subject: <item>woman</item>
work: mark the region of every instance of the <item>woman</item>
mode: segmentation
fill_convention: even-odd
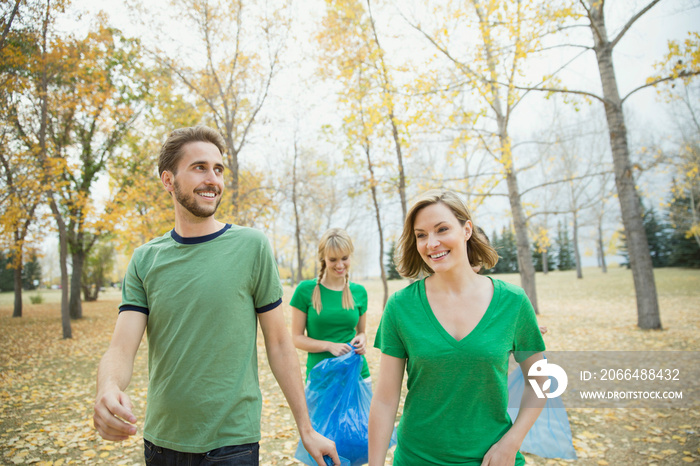
[[[370,412],[369,429],[369,466],[383,466],[399,402],[404,370],[408,373],[406,401],[398,430],[398,442],[394,457],[394,465],[523,465],[525,460],[518,450],[525,436],[541,411],[544,401],[537,398],[531,387],[525,389],[518,417],[513,425],[507,413],[508,400],[507,375],[509,354],[513,352],[524,373],[528,373],[530,366],[543,357],[544,345],[531,304],[521,288],[475,273],[472,267],[481,266],[491,268],[498,260],[497,252],[475,230],[468,209],[455,193],[448,191],[429,191],[420,197],[408,213],[397,249],[397,267],[402,276],[415,278],[422,273],[427,276],[392,295],[385,309],[374,345],[381,350],[379,377]],[[546,377],[537,377],[538,383],[543,384]]]
[[[364,355],[366,351],[366,337],[365,333],[367,302],[367,293],[363,286],[349,281],[349,270],[354,249],[351,239],[346,231],[338,228],[334,228],[325,232],[320,241],[318,248],[318,259],[320,263],[319,279],[303,281],[297,286],[290,303],[292,310],[292,337],[296,347],[308,352],[307,365],[307,377],[313,367],[324,359],[345,354],[352,350],[351,345],[356,353],[363,355],[362,378],[367,380],[370,375]]]

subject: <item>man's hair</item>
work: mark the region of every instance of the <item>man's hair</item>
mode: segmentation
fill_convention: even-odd
[[[158,171],[160,176],[165,171],[169,171],[176,175],[178,163],[182,155],[182,149],[185,144],[192,142],[207,142],[215,145],[223,156],[226,150],[225,142],[222,136],[214,129],[204,126],[199,126],[179,128],[172,131],[162,146],[160,151],[158,163]]]
[[[472,221],[473,226],[471,235],[467,242],[467,254],[471,266],[482,266],[488,269],[493,268],[498,260],[498,255],[478,226],[474,224],[471,214],[466,205],[458,195],[452,191],[446,190],[432,190],[422,193],[409,210],[406,217],[402,233],[397,243],[394,260],[398,272],[403,276],[409,278],[416,278],[422,273],[430,276],[435,272],[424,262],[418,251],[414,229],[415,219],[419,211],[428,206],[440,203],[447,205],[462,226],[468,220]]]

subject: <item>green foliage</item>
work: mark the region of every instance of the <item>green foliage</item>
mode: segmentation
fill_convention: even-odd
[[[543,272],[545,252],[540,252],[541,248],[537,239],[534,239],[532,246],[532,257],[534,269],[538,272]],[[548,271],[554,270],[556,266],[555,261],[553,255],[551,251],[546,251],[546,258]]]
[[[557,249],[557,270],[570,270],[575,267],[574,252],[573,244],[569,237],[568,227],[562,226],[562,222],[558,222],[557,236],[555,240]]]
[[[495,230],[491,239],[491,243],[499,255],[499,260],[494,268],[487,271],[488,274],[509,273],[519,272],[517,254],[517,246],[514,231],[510,225],[507,227],[503,227],[500,237]]]
[[[41,304],[44,302],[44,298],[42,294],[39,291],[37,294],[30,296],[30,302],[33,304]]]
[[[41,283],[42,273],[41,265],[35,253],[32,253],[29,260],[24,265],[22,271],[22,285],[25,290],[36,290]]]
[[[85,301],[96,301],[99,295],[101,288],[108,282],[114,266],[115,251],[112,238],[106,238],[93,247],[90,254],[84,264],[82,278],[82,286],[83,296]]]
[[[650,252],[652,260],[653,267],[664,267],[670,265],[670,257],[672,252],[670,244],[670,238],[671,232],[667,223],[657,220],[657,214],[653,208],[648,209],[644,209],[643,222]],[[620,254],[623,258],[622,265],[630,269],[629,255],[625,233],[623,229],[620,233]]]
[[[395,265],[394,261],[394,257],[396,246],[396,242],[392,240],[391,246],[388,252],[386,253],[387,259],[385,266],[388,280],[398,280],[402,278],[398,272]]]
[[[7,267],[12,262],[5,253],[0,251],[0,292],[8,291],[12,291],[14,289],[14,285],[13,270]]]
[[[690,216],[684,215],[693,209],[690,195],[685,197],[675,197],[670,201],[669,208],[669,217],[671,221],[669,225],[671,229],[669,240],[671,250],[669,260],[669,265],[679,267],[700,268],[700,245],[690,230],[689,225]]]

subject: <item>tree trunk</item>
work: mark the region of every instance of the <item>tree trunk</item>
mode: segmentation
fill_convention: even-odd
[[[85,258],[85,253],[81,251],[71,253],[72,261],[72,271],[69,306],[71,319],[80,319],[83,317],[82,312],[81,287],[83,267]]]
[[[301,244],[300,222],[298,208],[296,187],[297,183],[297,177],[296,170],[298,158],[298,148],[295,140],[294,147],[294,154],[292,180],[292,200],[295,218],[295,235],[297,255],[297,277],[296,282],[300,283],[302,279],[303,262]]]
[[[605,102],[605,108],[614,165],[615,180],[628,247],[630,265],[633,277],[636,295],[638,319],[638,326],[643,329],[662,329],[653,268],[647,238],[643,224],[640,198],[637,192],[630,159],[624,115],[617,85],[612,55],[612,45],[608,39],[602,7],[594,6],[591,10],[592,31]]]
[[[69,308],[68,289],[67,254],[67,236],[66,227],[54,198],[53,191],[48,192],[50,207],[59,231],[59,259],[61,274],[61,307],[62,329],[64,339],[72,338]],[[40,113],[39,147],[44,173],[44,178],[49,187],[52,180],[49,165],[47,161],[48,155],[46,138],[48,123],[48,74],[45,65],[41,68],[40,93],[40,100],[41,104]],[[42,28],[42,54],[44,58],[48,55],[48,28],[50,17],[50,1],[47,1],[45,15]]]
[[[526,217],[522,205],[516,174],[511,167],[507,172],[506,177],[508,189],[508,193],[513,219],[513,225],[515,230],[519,271],[522,287],[525,291],[531,302],[536,314],[539,314],[536,290],[535,271],[530,252]]]
[[[388,106],[388,118],[391,126],[397,160],[399,180],[399,194],[402,210],[402,219],[405,219],[407,214],[406,187],[405,171],[404,168],[401,142],[396,122],[393,98],[392,92],[390,88],[389,75],[384,58],[384,52],[380,44],[379,38],[376,29],[371,7],[371,0],[367,0],[367,10],[369,15],[373,38],[379,52],[379,61],[381,66],[382,78],[382,91]]]
[[[577,213],[575,210],[573,213],[573,236],[574,250],[574,254],[576,269],[577,279],[583,279],[582,271],[580,251],[579,247],[578,234],[578,222]]]
[[[238,217],[239,207],[239,163],[237,155],[238,153],[235,149],[232,133],[232,128],[230,133],[225,135],[228,152],[227,158],[228,164],[228,168],[230,171],[230,176],[228,188],[230,190],[230,194],[234,218]]]
[[[380,212],[380,208],[378,200],[376,182],[375,184],[374,168],[372,163],[370,154],[369,143],[367,142],[364,148],[366,156],[368,170],[370,174],[370,188],[379,235],[379,261],[380,271],[384,292],[382,310],[383,312],[388,299],[388,285],[386,273],[384,265],[384,248],[383,231]]]
[[[20,257],[18,266],[14,268],[13,274],[14,282],[14,304],[13,317],[22,317],[22,261],[21,257]],[[19,253],[21,256],[21,251]]]
[[[547,275],[549,271],[548,264],[548,253],[545,249],[545,251],[543,251],[541,255],[542,259],[543,263],[542,261],[543,274]]]
[[[384,256],[384,247],[383,232],[377,195],[377,190],[376,186],[372,186],[371,191],[379,235],[379,264],[384,293],[383,297],[382,310],[384,309],[388,299],[388,282],[383,260]]]
[[[598,245],[600,265],[603,273],[607,273],[607,268],[605,258],[605,254],[603,244],[603,237],[602,226],[600,223],[598,226]]]

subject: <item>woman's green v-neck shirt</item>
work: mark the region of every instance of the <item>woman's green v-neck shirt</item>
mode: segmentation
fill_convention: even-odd
[[[367,310],[367,292],[362,285],[350,282],[349,287],[356,306],[352,309],[344,309],[342,305],[342,291],[331,290],[320,284],[322,310],[319,314],[312,304],[312,294],[316,284],[316,280],[307,280],[299,283],[289,304],[307,314],[306,331],[309,337],[317,340],[330,341],[336,343],[350,343],[356,335],[356,328],[360,318]],[[319,353],[308,353],[307,362],[307,378],[311,370],[320,362],[328,358],[335,357],[329,351]],[[370,376],[366,360],[363,355],[363,364],[361,374],[363,379]]]
[[[535,353],[544,351],[545,347],[531,303],[521,288],[492,278],[494,290],[492,299],[484,315],[474,329],[460,341],[451,336],[438,321],[428,302],[423,279],[393,294],[387,304],[373,345],[385,354],[406,360],[407,384],[408,392],[398,430],[398,442],[394,457],[394,465],[480,465],[484,455],[509,429],[513,422],[507,413],[508,398],[507,379],[509,354],[514,353],[518,363]],[[524,464],[524,457],[519,452],[515,464]]]

